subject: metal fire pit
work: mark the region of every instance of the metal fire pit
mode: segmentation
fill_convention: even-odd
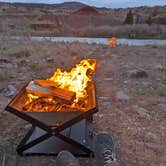
[[[5,110],[10,112],[23,119],[31,123],[32,127],[25,136],[20,143],[17,148],[18,154],[23,155],[43,154],[44,155],[56,155],[63,150],[67,150],[77,156],[88,156],[93,155],[93,144],[92,146],[93,138],[93,131],[92,118],[93,120],[92,114],[98,112],[95,91],[94,83],[90,83],[87,90],[88,92],[88,105],[87,111],[82,111],[58,112],[24,112],[22,108],[24,102],[26,97],[26,85],[12,100],[7,106]]]

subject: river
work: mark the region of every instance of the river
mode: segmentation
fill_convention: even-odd
[[[108,38],[100,38],[82,37],[45,37],[33,36],[28,39],[35,41],[44,41],[44,40],[56,42],[75,42],[77,41],[83,43],[90,43],[105,44],[107,45]],[[166,40],[164,39],[133,39],[121,38],[117,38],[116,41],[117,45],[121,45],[136,46],[143,46],[147,45],[158,46],[166,46]],[[12,36],[11,39],[15,39],[20,40],[25,38],[26,37],[16,36]],[[0,37],[1,40],[5,38],[4,37]]]

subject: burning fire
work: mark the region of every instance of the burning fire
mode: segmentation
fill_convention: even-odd
[[[84,104],[80,107],[84,107],[86,102],[87,96],[88,98],[87,89],[88,83],[92,81],[92,75],[94,72],[96,68],[96,60],[94,59],[83,59],[85,60],[81,60],[79,64],[76,65],[76,67],[72,68],[70,72],[66,71],[62,72],[60,68],[57,69],[53,75],[53,76],[47,79],[49,81],[57,83],[58,87],[59,88],[71,91],[71,92],[75,92],[76,96],[75,99],[71,105],[73,108],[79,107],[79,103],[82,103],[83,100]],[[27,105],[31,103],[35,100],[41,99],[40,98],[40,96],[28,93],[27,96],[26,105]],[[53,104],[54,99],[50,97],[49,97],[46,99],[45,97],[44,102],[47,100],[48,103],[52,102]]]
[[[73,69],[69,72],[66,71],[62,72],[61,69],[58,68],[54,74],[49,80],[56,82],[57,82],[61,85],[58,86],[61,88],[67,89],[71,91],[76,92],[76,102],[78,102],[79,98],[83,98],[86,97],[87,94],[86,89],[87,86],[89,81],[93,81],[92,80],[91,76],[94,71],[95,71],[96,65],[96,60],[92,59],[87,59],[80,61],[80,64],[77,64],[75,68],[71,68]]]
[[[112,46],[112,47],[116,47],[116,37],[112,37],[108,40],[108,44]]]

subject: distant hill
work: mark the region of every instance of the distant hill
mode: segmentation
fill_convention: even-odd
[[[78,2],[66,2],[58,4],[52,4],[36,3],[12,3],[0,2],[0,7],[5,6],[20,8],[19,7],[29,8],[33,9],[31,8],[40,9],[48,9],[52,10],[50,9],[65,10],[79,10],[79,9],[84,7],[88,5],[85,5],[85,4]]]
[[[66,9],[75,10],[80,10],[78,9],[85,7],[86,6],[88,6],[84,4],[79,2],[63,2],[65,3],[58,4],[54,4],[53,6],[59,9],[64,10],[62,9],[68,10]]]

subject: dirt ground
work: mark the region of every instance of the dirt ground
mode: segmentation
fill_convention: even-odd
[[[18,93],[21,88],[30,80],[40,78],[47,78],[51,76],[56,68],[69,69],[84,58],[93,58],[97,59],[97,69],[94,78],[97,91],[97,97],[99,112],[94,117],[94,122],[97,132],[102,131],[106,131],[113,136],[117,152],[117,158],[121,166],[165,166],[166,164],[166,86],[166,47],[147,46],[141,47],[118,46],[112,49],[110,46],[94,44],[82,44],[77,42],[71,43],[53,43],[46,41],[41,42],[23,41],[4,41],[0,43],[0,165],[5,166],[53,166],[55,162],[55,157],[47,156],[35,156],[21,157],[15,152],[16,147],[29,129],[29,124],[13,115],[3,110],[14,95]],[[95,165],[94,159],[88,158],[79,158],[81,166],[91,166]]]

